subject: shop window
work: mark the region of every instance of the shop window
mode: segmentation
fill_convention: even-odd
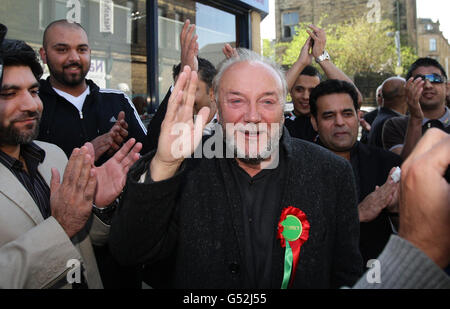
[[[171,1],[169,6],[166,1],[160,0],[158,3],[158,26],[159,40],[158,44],[159,50],[159,98],[163,99],[167,91],[173,83],[172,68],[180,62],[180,56],[181,48],[179,42],[179,37],[185,20],[189,19],[191,23],[196,25],[196,34],[198,35],[199,51],[199,56],[207,59],[217,66],[224,58],[222,51],[224,44],[228,43],[235,47],[236,43],[236,16],[222,10],[191,0],[179,0]]]

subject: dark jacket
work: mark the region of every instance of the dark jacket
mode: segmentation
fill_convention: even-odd
[[[241,201],[239,191],[235,183],[227,159],[187,159],[174,177],[161,182],[138,183],[139,178],[148,168],[154,153],[150,153],[139,160],[130,170],[118,214],[113,222],[110,237],[110,248],[117,259],[126,266],[155,261],[160,258],[171,258],[173,262],[164,274],[170,279],[171,287],[182,288],[251,288],[244,285],[245,256]],[[361,258],[358,248],[359,230],[354,179],[349,163],[327,150],[301,140],[290,137],[286,129],[281,142],[286,151],[287,175],[278,214],[287,206],[294,206],[304,211],[311,226],[309,238],[302,247],[293,288],[326,288],[352,285],[361,274]],[[280,289],[282,281],[285,249],[280,247],[280,241],[274,236],[272,258],[272,288]],[[271,228],[275,234],[278,228],[275,223]]]
[[[128,124],[129,138],[133,137],[139,142],[144,143],[146,136],[146,130],[131,102],[123,92],[117,90],[101,89],[91,80],[86,80],[91,92],[86,98],[82,110],[81,116],[78,109],[65,99],[56,93],[48,80],[40,80],[40,97],[43,103],[44,108],[40,125],[40,131],[37,139],[58,145],[66,154],[69,157],[75,147],[80,147],[85,143],[94,139],[99,136],[108,132],[114,124],[120,111],[125,111],[125,119]],[[103,162],[108,158],[101,158],[98,162]],[[145,149],[140,153],[145,153]]]
[[[389,173],[393,166],[400,166],[402,162],[400,156],[380,148],[366,145],[358,142],[356,150],[351,154],[358,156],[357,160],[358,164],[356,169],[358,173],[359,183],[359,196],[358,201],[361,202],[368,195],[372,193],[377,185],[382,186],[386,181]],[[361,223],[360,238],[360,248],[364,263],[371,259],[376,259],[387,243],[393,231],[391,225],[388,212],[383,210],[378,217],[371,222]]]
[[[146,144],[147,142],[148,151],[151,151],[157,148],[161,129],[161,125],[165,117],[166,112],[169,98],[172,92],[171,93],[171,87],[166,94],[163,100],[160,104],[155,114],[149,124],[147,128],[147,139]]]

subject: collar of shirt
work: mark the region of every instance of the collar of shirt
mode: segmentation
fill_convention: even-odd
[[[445,111],[444,115],[440,118],[438,120],[446,127],[450,126],[450,109],[447,107],[445,107]],[[423,125],[425,125],[430,119],[424,117],[422,124]]]
[[[20,153],[23,157],[27,163],[27,165],[30,175],[34,176],[36,172],[38,165],[44,161],[45,157],[45,151],[38,146],[38,145],[33,142],[21,145]],[[2,151],[0,149],[0,162],[10,169],[23,169],[23,165],[21,161],[11,157]]]
[[[79,97],[72,96],[72,95],[61,90],[57,89],[53,87],[54,91],[59,95],[63,97],[69,102],[73,105],[81,112],[86,98],[90,93],[90,88],[88,85],[86,89],[81,95],[77,96]]]

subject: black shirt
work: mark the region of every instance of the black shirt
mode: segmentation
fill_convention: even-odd
[[[291,137],[299,138],[310,142],[314,142],[316,140],[317,134],[312,125],[310,120],[310,116],[306,116],[302,115],[301,116],[297,116],[292,113],[287,117],[285,119],[285,125],[288,130]]]
[[[44,219],[46,219],[51,215],[50,204],[50,189],[38,170],[38,165],[43,162],[46,152],[33,142],[29,144],[21,145],[20,155],[25,160],[28,171],[28,174],[25,170],[22,162],[11,157],[2,151],[0,149],[0,162],[5,166],[13,173],[26,189],[33,199],[38,207]]]
[[[264,169],[252,178],[238,165],[237,160],[229,160],[234,179],[238,187],[243,207],[243,220],[245,240],[246,273],[246,285],[258,288],[271,288],[272,249],[275,240],[277,221],[280,216],[280,207],[283,190],[283,185],[286,174],[284,160],[279,160],[278,166],[274,169]],[[285,152],[280,149],[280,157]]]

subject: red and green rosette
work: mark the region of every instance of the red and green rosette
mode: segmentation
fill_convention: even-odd
[[[286,289],[291,286],[295,276],[295,273],[299,258],[301,246],[308,240],[310,225],[306,218],[306,214],[299,209],[292,206],[289,206],[283,210],[278,225],[278,234],[277,236],[280,240],[282,248],[285,248],[284,271],[283,279],[281,289]]]

